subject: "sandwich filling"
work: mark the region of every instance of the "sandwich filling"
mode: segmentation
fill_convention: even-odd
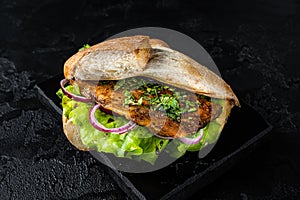
[[[84,95],[94,98],[97,103],[101,104],[102,107],[126,118],[141,126],[145,126],[153,133],[161,136],[179,138],[195,134],[199,129],[204,127],[209,121],[218,117],[222,110],[221,106],[212,102],[210,98],[167,85],[158,82],[153,80],[140,77],[134,78],[122,79],[121,81],[99,81],[97,84],[89,82],[77,81],[73,83],[77,84]]]
[[[215,142],[219,135],[221,126],[216,120],[222,111],[223,100],[211,98],[167,85],[148,79],[136,77],[119,81],[100,81],[96,83],[85,81],[71,81],[72,85],[68,85],[65,89],[74,94],[83,95],[92,99],[103,107],[95,112],[96,119],[104,126],[110,128],[114,128],[122,126],[130,120],[139,125],[124,134],[116,134],[99,131],[92,126],[89,120],[89,114],[93,107],[93,103],[84,103],[72,100],[60,90],[56,93],[62,100],[62,106],[64,110],[64,115],[76,125],[80,126],[80,136],[83,143],[90,149],[95,149],[100,152],[112,153],[118,157],[122,157],[133,158],[137,160],[144,160],[152,164],[154,164],[159,154],[163,151],[167,152],[170,156],[178,158],[188,151],[198,151],[208,144]],[[201,135],[201,139],[198,143],[190,145],[180,141],[183,138],[195,138]],[[172,141],[171,147],[167,146]]]

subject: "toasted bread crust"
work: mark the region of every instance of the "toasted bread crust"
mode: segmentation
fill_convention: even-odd
[[[62,117],[63,129],[66,136],[72,145],[76,147],[77,149],[85,151],[86,151],[90,150],[82,143],[80,135],[80,127],[76,126],[73,122],[65,117],[64,113],[63,111]]]
[[[78,66],[79,61],[84,57],[95,51],[106,52],[112,52],[112,53],[116,52],[121,53],[119,52],[124,52],[128,54],[133,54],[137,59],[140,66],[145,66],[150,57],[150,53],[149,52],[151,47],[149,43],[149,36],[136,35],[136,36],[117,38],[105,41],[92,46],[90,48],[84,49],[78,52],[72,56],[65,62],[64,67],[64,76],[68,79],[72,79],[74,76]]]
[[[149,40],[149,42],[151,46],[151,48],[162,47],[169,47],[169,45],[163,41],[158,39],[152,38]]]
[[[228,84],[224,80],[207,68],[195,61],[191,58],[175,50],[168,48],[166,43],[157,39],[151,39],[147,36],[139,36],[123,37],[105,41],[79,52],[66,61],[64,68],[65,76],[68,80],[74,78],[78,80],[118,80],[138,76],[144,76],[181,88],[200,94],[215,98],[225,99],[230,101],[234,105],[240,106],[238,99]],[[108,58],[104,56],[107,51],[111,53]]]
[[[230,101],[226,100],[225,101],[223,105],[222,111],[220,115],[216,120],[220,125],[221,123],[221,126],[219,132],[221,132],[224,127],[231,112],[231,108],[232,109],[234,105]]]
[[[239,100],[234,93],[231,88],[221,77],[217,75],[206,67],[200,64],[191,58],[179,52],[169,48],[165,47],[156,47],[152,49],[152,59],[148,63],[145,69],[143,70],[142,75],[180,88],[210,97],[229,100],[233,105],[240,106]]]

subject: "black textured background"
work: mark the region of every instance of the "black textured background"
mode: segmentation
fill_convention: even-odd
[[[224,78],[233,88],[241,99],[251,105],[265,117],[274,127],[270,137],[248,157],[214,182],[194,195],[194,199],[300,199],[300,158],[299,154],[300,142],[300,109],[299,104],[300,64],[300,1],[293,0],[211,1],[169,1],[165,0],[151,1],[92,1],[88,0],[74,1],[47,0],[43,1],[1,0],[0,15],[0,199],[126,199],[126,196],[107,173],[106,169],[87,153],[78,151],[70,145],[62,132],[60,120],[51,115],[38,101],[33,92],[34,84],[61,72],[64,61],[85,43],[94,44],[110,36],[126,29],[146,26],[156,26],[174,29],[187,34],[204,46],[214,59]],[[254,125],[249,118],[249,127]]]

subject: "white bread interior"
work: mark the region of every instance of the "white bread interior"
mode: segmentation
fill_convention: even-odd
[[[107,77],[114,77],[118,79],[126,74],[137,73],[143,70],[147,63],[150,57],[150,51],[151,47],[149,43],[149,36],[135,36],[133,37],[125,37],[108,40],[78,52],[67,60],[64,66],[64,73],[66,78],[69,79],[75,78],[81,80],[99,80],[103,79]]]

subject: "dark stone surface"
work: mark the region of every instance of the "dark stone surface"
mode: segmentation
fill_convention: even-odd
[[[299,98],[300,72],[299,68],[300,58],[300,46],[299,1],[261,1],[257,0],[244,2],[235,0],[231,1],[172,1],[161,0],[157,1],[72,1],[47,0],[43,1],[3,0],[0,6],[0,141],[0,199],[123,199],[127,197],[106,172],[106,168],[94,160],[88,153],[80,152],[73,148],[62,133],[60,121],[47,112],[39,102],[33,92],[34,84],[61,72],[64,61],[85,43],[95,44],[114,34],[127,29],[144,26],[159,26],[178,30],[192,37],[205,47],[214,59],[224,78],[234,89],[239,97],[255,108],[274,126],[274,130],[265,143],[231,170],[194,196],[195,198],[214,199],[294,199],[300,198],[300,161],[299,156],[300,134],[299,129],[300,115]],[[249,125],[254,125],[249,118]]]
[[[16,73],[14,64],[6,59],[0,58],[1,78],[1,98],[8,102],[0,103],[0,117],[1,121],[0,132],[0,139],[1,143],[0,154],[0,199],[120,199],[127,198],[107,173],[107,169],[87,153],[78,151],[68,142],[63,133],[60,120],[51,115],[39,102],[35,96],[32,87],[34,83],[27,72]]]

